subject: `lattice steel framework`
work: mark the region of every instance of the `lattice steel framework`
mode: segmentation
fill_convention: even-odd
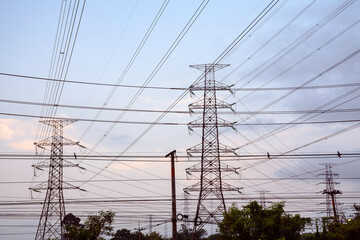
[[[65,215],[65,206],[64,202],[63,189],[78,189],[80,188],[67,183],[63,182],[63,167],[78,167],[78,164],[74,164],[63,159],[63,145],[79,145],[79,142],[72,141],[63,137],[63,127],[64,127],[76,121],[66,120],[51,119],[49,120],[39,121],[52,127],[52,136],[39,142],[35,143],[36,147],[43,148],[47,146],[51,146],[51,150],[50,161],[45,160],[33,165],[34,168],[39,169],[49,168],[48,181],[30,188],[30,190],[37,192],[41,190],[47,190],[35,238],[35,240],[52,239],[63,239],[63,219]]]
[[[267,191],[259,191],[260,195],[260,204],[264,210],[265,208],[266,210],[266,192],[269,192]]]
[[[341,194],[343,193],[339,190],[336,190],[334,186],[335,185],[340,183],[338,182],[334,182],[334,177],[337,177],[338,175],[337,173],[333,173],[332,171],[332,167],[334,164],[327,163],[325,164],[320,164],[325,166],[325,171],[323,174],[319,174],[325,176],[325,181],[320,183],[325,184],[326,184],[326,189],[321,193],[326,194],[326,205],[327,211],[326,209],[327,217],[329,218],[333,215],[333,217],[334,221],[338,221],[338,207],[339,203],[337,201],[336,195]],[[333,213],[332,215],[331,213],[332,211]]]
[[[239,188],[231,186],[221,180],[221,172],[233,172],[237,173],[237,169],[220,162],[220,154],[235,154],[235,150],[219,143],[218,127],[233,127],[233,123],[229,122],[218,117],[217,112],[219,108],[231,108],[232,104],[226,103],[216,98],[216,91],[221,90],[226,90],[231,91],[230,87],[216,82],[215,79],[215,71],[223,68],[229,66],[224,64],[202,64],[200,65],[192,65],[189,67],[204,71],[204,81],[190,87],[190,91],[204,91],[203,99],[189,105],[189,109],[192,113],[195,110],[202,110],[202,118],[194,121],[188,124],[189,129],[198,128],[202,128],[202,143],[188,149],[187,152],[190,157],[200,157],[200,163],[186,169],[186,172],[191,175],[194,173],[200,173],[200,182],[183,189],[187,193],[198,190],[199,194],[194,223],[193,234],[202,228],[208,223],[219,223],[222,215],[226,210],[223,191],[239,191]]]

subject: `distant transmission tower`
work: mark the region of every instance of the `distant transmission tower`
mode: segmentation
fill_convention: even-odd
[[[152,219],[152,215],[149,215],[149,233],[150,235],[153,231],[152,227],[153,223]]]
[[[264,208],[262,209],[266,209],[266,202],[265,198],[266,192],[269,192],[267,191],[259,191],[260,195],[260,205]]]
[[[319,174],[325,176],[325,182],[322,182],[322,184],[326,184],[326,189],[321,193],[326,194],[326,198],[327,216],[329,219],[331,216],[331,212],[333,212],[333,215],[334,221],[338,221],[338,204],[336,196],[337,195],[343,193],[339,190],[335,190],[334,186],[335,184],[339,184],[339,182],[334,182],[333,178],[335,177],[333,176],[338,176],[338,174],[332,172],[332,167],[334,164],[327,163],[325,164],[320,164],[325,166],[325,173],[321,174]]]
[[[33,166],[34,168],[39,169],[49,168],[48,181],[30,188],[30,190],[37,192],[41,190],[47,190],[36,234],[35,240],[54,239],[63,239],[63,219],[65,215],[65,207],[64,202],[63,189],[78,189],[80,188],[67,183],[63,182],[63,167],[78,167],[78,164],[74,164],[64,160],[63,157],[63,145],[78,145],[82,147],[78,142],[74,142],[63,137],[63,127],[64,127],[76,121],[64,120],[53,119],[49,120],[39,121],[52,127],[52,136],[39,142],[35,143],[36,147],[43,148],[46,146],[51,146],[51,150],[50,161],[46,160],[40,162]]]
[[[226,90],[231,91],[230,87],[216,82],[215,79],[215,71],[223,68],[229,66],[224,64],[202,64],[200,65],[192,65],[189,67],[204,71],[204,81],[190,87],[190,91],[203,91],[203,99],[189,105],[190,111],[202,110],[202,118],[194,121],[188,124],[189,129],[198,128],[202,128],[202,143],[195,146],[187,150],[189,157],[200,157],[200,163],[186,169],[186,172],[191,175],[194,173],[201,173],[200,182],[183,189],[186,194],[192,191],[198,191],[199,195],[194,223],[193,234],[200,230],[208,223],[218,224],[222,215],[226,210],[223,191],[239,191],[239,188],[230,186],[222,181],[221,176],[221,172],[233,172],[237,173],[237,169],[220,162],[220,154],[225,154],[230,153],[235,154],[235,150],[219,143],[218,127],[233,127],[233,124],[218,117],[217,110],[221,108],[227,108],[231,109],[232,105],[216,99],[216,91],[221,90]]]

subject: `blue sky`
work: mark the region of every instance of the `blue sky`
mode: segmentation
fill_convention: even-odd
[[[355,83],[359,81],[359,56],[355,55],[330,71],[325,71],[359,49],[359,3],[350,1],[280,1],[261,23],[250,32],[222,62],[231,65],[216,73],[217,80],[238,88],[297,87],[313,79],[309,86]],[[154,18],[164,1],[140,1],[87,1],[77,37],[66,80],[116,84]],[[176,87],[187,88],[202,74],[188,65],[213,62],[267,5],[269,1],[214,1],[209,2],[195,22],[161,68],[152,79],[148,86]],[[0,0],[0,72],[48,78],[62,1],[12,1]],[[356,128],[307,146],[307,144],[347,128],[354,123],[341,123],[297,125],[252,145],[246,143],[277,128],[277,126],[238,126],[237,131],[221,129],[221,142],[233,147],[244,146],[238,150],[238,154],[279,154],[298,148],[297,153],[359,152],[357,137],[360,130]],[[354,158],[342,159],[279,160],[266,161],[256,166],[248,168],[249,161],[232,161],[233,166],[247,168],[240,175],[227,177],[229,182],[244,189],[238,201],[240,205],[251,199],[258,200],[258,191],[265,189],[270,191],[269,198],[288,201],[287,210],[296,212],[299,208],[299,200],[286,199],[281,195],[291,190],[296,197],[307,191],[314,196],[325,187],[317,184],[322,179],[277,181],[261,186],[259,181],[242,179],[287,177],[297,175],[316,178],[321,171],[321,162],[334,162],[342,164],[350,159],[355,161],[333,168],[342,177],[356,177],[359,164]],[[218,98],[235,103],[236,111],[287,111],[325,109],[353,109],[358,107],[357,90],[353,87],[323,88],[308,90],[298,90],[286,96],[290,91],[258,91],[252,92],[238,91],[233,95],[223,92],[218,94]],[[149,77],[176,38],[199,6],[201,1],[173,1],[169,2],[162,16],[136,59],[121,83],[129,85],[142,85]],[[129,154],[148,154],[163,155],[175,149],[184,157],[186,149],[201,142],[200,130],[190,136],[186,126],[155,126],[138,142],[128,150]],[[106,102],[106,107],[125,108],[139,89],[117,88],[110,100],[106,101],[112,87],[93,86],[65,83],[59,104],[101,107]],[[0,152],[5,153],[34,153],[33,142],[39,140],[38,130],[38,119],[0,115]],[[169,181],[136,182],[132,185],[119,181],[107,184],[110,190],[103,189],[101,183],[86,184],[82,187],[89,191],[84,198],[78,191],[65,191],[65,199],[85,199],[98,198],[100,194],[109,198],[122,198],[130,194],[137,197],[152,196],[169,196]],[[0,185],[0,200],[30,200],[29,187],[31,181],[47,180],[46,170],[39,177],[33,177],[32,161],[20,161],[0,160],[0,181],[24,181],[29,183]],[[43,103],[47,81],[0,76],[0,99]],[[125,165],[118,163],[110,165],[97,179],[115,178],[119,180],[129,178],[169,178],[167,164],[150,164],[142,162],[130,162]],[[147,125],[117,124],[96,148],[96,152],[119,154],[146,129]],[[64,150],[69,153],[87,151],[94,146],[109,128],[110,124],[96,123],[86,132],[89,122],[78,121],[64,130],[66,137],[80,142],[88,149],[70,148]],[[119,214],[116,227],[134,228],[140,219],[147,226],[149,214],[144,213],[150,206],[143,206],[136,209],[126,206],[136,218],[127,218],[129,214],[122,214],[122,206],[84,206],[68,205],[67,211],[74,211],[83,216],[101,210],[113,209]],[[130,108],[164,110],[184,91],[145,89]],[[249,118],[246,123],[266,123],[289,122],[303,115],[295,114],[258,114]],[[80,173],[78,169],[65,169],[65,179],[89,180],[106,162],[88,162],[86,173]],[[1,113],[40,115],[42,107],[31,105],[0,103]],[[56,116],[61,117],[94,119],[97,110],[58,108]],[[353,111],[346,113],[333,113],[321,114],[307,121],[326,121],[359,119],[359,112]],[[121,119],[125,121],[155,121],[159,113],[128,113]],[[308,200],[302,204],[305,216],[320,217],[325,205],[315,205]],[[200,116],[184,114],[168,114],[160,121],[187,123]],[[173,109],[186,111],[188,104],[201,98],[201,92],[192,98],[188,93]],[[345,192],[359,192],[357,180],[343,180],[339,187]],[[31,234],[36,231],[37,215],[20,221],[35,227],[26,227],[20,231]],[[157,205],[153,211],[157,221],[170,218],[170,204],[168,210],[160,211]],[[103,111],[98,119],[115,120],[121,112]],[[177,173],[180,179],[186,179],[185,168],[193,164],[178,162]],[[221,114],[221,118],[240,122],[248,115]],[[351,212],[350,205],[359,199],[345,198],[343,207],[348,216]],[[325,21],[336,8],[345,3],[350,4],[329,21]],[[195,182],[182,180],[177,187],[178,197],[182,198],[182,188]],[[3,215],[0,219],[0,225],[6,223],[16,225],[20,219],[8,219]],[[15,227],[11,229],[0,226],[0,234],[10,234],[20,229]],[[31,213],[38,213],[42,207],[38,205],[27,209]],[[9,235],[9,239],[22,239],[23,235]],[[40,201],[45,197],[43,193],[32,196]],[[23,211],[22,206],[7,211]],[[164,233],[164,226],[153,229]],[[341,100],[333,100],[346,94]],[[321,203],[323,199],[316,199],[316,203]]]

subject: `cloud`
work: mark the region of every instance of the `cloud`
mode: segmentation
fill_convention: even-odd
[[[12,142],[5,144],[8,146],[14,149],[19,150],[33,151],[34,149],[34,141],[31,139],[27,139],[29,140],[24,140]]]
[[[7,140],[12,139],[14,135],[14,131],[11,127],[11,121],[15,121],[11,119],[0,119],[0,140]]]
[[[8,147],[19,150],[34,150],[33,143],[33,137],[35,128],[32,123],[15,119],[0,119],[0,140],[2,144],[0,145]]]
[[[0,140],[11,140],[16,138],[21,137],[32,135],[33,135],[34,130],[33,132],[34,127],[32,124],[28,122],[15,119],[0,119]]]
[[[140,162],[136,162],[132,163],[130,162],[126,162],[124,163],[113,163],[111,166],[112,169],[115,170],[127,170],[135,168],[144,168],[144,163]]]

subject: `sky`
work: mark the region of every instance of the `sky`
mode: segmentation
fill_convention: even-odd
[[[35,152],[49,154],[49,150],[36,149],[34,143],[51,136],[50,129],[39,123],[39,116],[80,119],[63,129],[65,137],[84,146],[64,146],[65,159],[79,165],[83,168],[64,168],[64,180],[87,191],[64,190],[66,212],[72,212],[82,219],[101,210],[113,210],[116,214],[114,229],[127,228],[132,230],[140,224],[148,233],[152,217],[152,229],[170,237],[171,225],[167,222],[172,218],[170,201],[137,202],[133,199],[170,199],[170,162],[163,156],[175,149],[180,160],[176,164],[178,212],[194,215],[197,193],[190,194],[188,204],[184,200],[183,188],[197,182],[199,176],[187,176],[185,170],[200,159],[186,159],[186,149],[202,142],[200,128],[190,132],[186,124],[202,117],[200,112],[188,114],[188,105],[201,99],[203,93],[197,91],[193,97],[186,91],[202,74],[188,65],[214,63],[221,56],[219,63],[231,65],[216,72],[216,80],[233,88],[235,93],[222,91],[217,93],[217,98],[233,104],[235,113],[219,109],[219,117],[235,123],[235,129],[219,128],[219,138],[221,143],[237,149],[238,156],[226,163],[240,169],[238,174],[222,174],[225,182],[242,188],[242,193],[225,194],[227,207],[233,202],[241,206],[252,200],[259,201],[260,191],[266,191],[266,203],[285,201],[287,212],[315,218],[325,216],[324,175],[324,163],[333,163],[333,171],[339,174],[336,187],[344,193],[338,198],[345,217],[353,215],[352,205],[359,202],[359,149],[357,138],[359,134],[359,47],[360,27],[358,14],[360,7],[359,1],[312,0],[300,1],[279,0],[257,25],[250,25],[271,1],[260,0],[252,1],[181,1],[177,0],[127,1],[20,1],[0,0],[0,155],[0,235],[10,239],[28,239],[35,235],[45,191],[31,192],[29,188],[47,180],[48,170],[36,170],[31,166],[39,162]],[[108,161],[75,159],[74,154],[95,156],[114,155],[135,156],[132,158],[112,158]],[[69,5],[79,7],[67,18],[76,15],[73,28],[65,28],[66,17],[61,21]],[[336,154],[338,150],[342,154],[354,154],[340,157],[295,157],[288,154]],[[158,122],[178,124],[149,126],[170,106],[173,111],[164,115]],[[8,74],[65,80],[61,83],[42,79],[10,76]],[[10,159],[15,154],[28,154],[33,156],[27,159]],[[159,162],[150,162],[145,156],[158,156]],[[207,226],[208,234],[215,233],[216,226]],[[152,111],[120,111],[126,108]],[[115,124],[103,121],[91,122],[95,120],[122,121]],[[163,87],[141,89],[128,86]],[[127,200],[120,202],[104,202],[103,200]],[[10,201],[18,202],[17,206],[5,204]],[[118,87],[107,86],[103,84],[122,84]],[[260,160],[248,155],[263,155]],[[78,84],[70,81],[86,82],[95,84]]]

